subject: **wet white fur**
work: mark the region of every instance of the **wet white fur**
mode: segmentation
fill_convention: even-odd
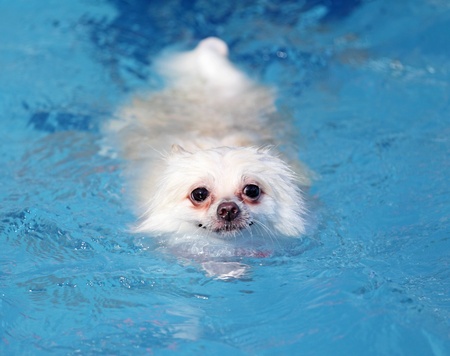
[[[135,175],[136,200],[141,208],[141,219],[135,230],[147,233],[151,236],[163,235],[178,242],[186,239],[209,240],[227,240],[230,236],[222,236],[210,230],[217,220],[216,211],[218,204],[225,200],[232,200],[240,207],[243,218],[255,222],[232,235],[234,241],[241,237],[250,236],[254,239],[281,236],[299,237],[305,230],[305,203],[299,187],[308,183],[305,174],[295,162],[296,172],[269,146],[278,143],[274,132],[276,127],[288,124],[275,110],[273,92],[267,88],[256,84],[234,66],[228,59],[228,48],[224,42],[216,38],[207,38],[191,51],[164,55],[155,62],[155,69],[165,78],[166,88],[135,98],[118,113],[119,118],[110,124],[109,131],[120,143],[130,171]],[[205,187],[214,195],[214,200],[208,210],[196,209],[188,197],[195,187]],[[245,204],[238,196],[245,184],[259,183],[264,192],[258,205]]]

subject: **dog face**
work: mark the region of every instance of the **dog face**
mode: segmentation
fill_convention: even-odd
[[[271,153],[270,149],[242,148],[232,148],[224,147],[188,152],[178,147],[165,159],[164,172],[154,172],[159,178],[154,187],[144,192],[148,197],[148,207],[137,230],[151,233],[155,235],[172,234],[193,235],[226,239],[247,235],[252,236],[298,236],[304,232],[304,201],[297,184],[295,175],[283,161]]]

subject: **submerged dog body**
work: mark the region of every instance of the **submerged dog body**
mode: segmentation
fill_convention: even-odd
[[[203,39],[193,51],[162,56],[156,63],[156,70],[164,77],[166,84],[164,89],[136,98],[119,112],[119,119],[111,122],[109,132],[117,136],[130,171],[135,177],[136,198],[142,208],[140,221],[134,230],[154,236],[163,235],[170,241],[198,240],[203,241],[235,241],[249,237],[253,240],[283,236],[299,236],[305,232],[305,204],[300,187],[308,182],[303,171],[294,172],[268,145],[278,144],[274,134],[276,126],[284,124],[275,109],[273,92],[267,88],[256,84],[231,64],[227,57],[228,49],[224,42],[216,38]]]

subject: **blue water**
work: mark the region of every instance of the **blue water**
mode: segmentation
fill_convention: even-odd
[[[248,2],[109,0],[59,1],[0,0],[0,265],[0,355],[175,354],[304,355],[450,355],[450,4],[447,0],[411,1],[262,1]],[[150,239],[129,234],[126,229],[135,219],[126,199],[127,193],[120,161],[98,154],[102,125],[128,95],[157,81],[149,68],[152,57],[169,44],[192,44],[209,35],[221,36],[230,46],[233,60],[250,75],[278,88],[279,106],[292,113],[299,132],[299,156],[317,175],[309,193],[316,226],[294,249],[270,258],[246,259],[252,270],[243,280],[221,281],[206,276],[199,266],[166,254]]]

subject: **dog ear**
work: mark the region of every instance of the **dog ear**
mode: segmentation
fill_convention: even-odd
[[[173,144],[171,148],[171,153],[174,154],[188,154],[190,153],[181,146],[177,144]]]
[[[267,144],[268,145],[264,145],[257,148],[257,153],[267,154],[270,153],[274,152],[276,150],[276,146],[275,145]],[[275,154],[276,156],[276,153]]]

